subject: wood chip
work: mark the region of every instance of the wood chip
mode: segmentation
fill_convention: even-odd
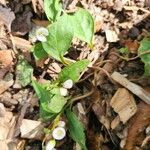
[[[119,88],[115,94],[112,98],[110,104],[116,113],[118,113],[121,121],[125,124],[136,112],[137,110],[137,108],[134,98],[130,92],[129,94],[129,91],[127,89],[123,88]]]
[[[119,40],[118,36],[116,32],[112,30],[105,30],[106,36],[107,41],[110,42],[117,42]]]
[[[13,85],[14,81],[14,80],[7,81],[1,80],[0,81],[0,94],[1,94],[5,91],[10,87]]]
[[[23,119],[22,122],[22,124],[20,128],[21,133],[21,137],[23,138],[32,139],[42,139],[44,133],[43,132],[43,128],[44,128],[41,122],[39,121],[30,120],[26,119]]]
[[[0,50],[0,65],[2,66],[6,66],[4,67],[8,66],[13,65],[13,61],[14,55],[13,50],[9,49],[7,50]]]
[[[32,47],[31,43],[28,41],[22,38],[17,37],[13,36],[14,43],[17,48],[25,51],[29,51]]]
[[[137,84],[131,82],[122,75],[120,73],[116,72],[114,72],[111,76],[113,79],[114,80],[129,90],[136,95],[142,100],[146,103],[150,105],[150,93],[146,91],[141,87],[139,85],[135,85]]]

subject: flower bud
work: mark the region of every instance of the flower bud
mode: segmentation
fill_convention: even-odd
[[[46,42],[47,38],[46,40],[46,35],[47,37],[49,33],[47,29],[47,28],[42,27],[36,30],[36,37],[39,41],[44,42]]]
[[[64,121],[59,121],[58,123],[58,127],[63,127],[64,128],[66,124]]]
[[[66,136],[66,132],[64,128],[62,127],[58,127],[54,129],[52,133],[53,138],[57,140],[61,140]]]
[[[55,140],[50,140],[47,144],[46,146],[46,150],[54,150],[55,144],[56,146],[56,141]]]
[[[73,86],[73,81],[70,79],[66,80],[63,84],[63,87],[67,89],[71,89]]]
[[[68,90],[62,87],[61,86],[60,91],[61,96],[67,96],[68,92]]]

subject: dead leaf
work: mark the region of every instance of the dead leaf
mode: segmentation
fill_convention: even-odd
[[[38,26],[48,27],[47,26],[49,25],[49,21],[45,20],[42,20],[32,19],[33,23]]]
[[[136,112],[137,111],[137,107],[133,96],[130,92],[129,94],[129,91],[124,88],[119,88],[112,98],[110,102],[110,104],[116,113],[118,113],[119,116],[121,121],[125,124]]]
[[[117,42],[119,40],[118,36],[116,32],[112,30],[105,30],[106,36],[107,41],[110,42]]]
[[[23,119],[22,121],[22,125],[20,126],[21,136],[22,138],[33,139],[40,139],[43,137],[44,131],[43,133],[43,128],[44,128],[41,122],[39,121],[30,120],[26,119]]]
[[[4,7],[0,5],[0,20],[2,20],[6,26],[7,26],[9,31],[11,31],[11,24],[14,19],[15,19],[15,15],[14,12],[12,12],[10,8]]]
[[[143,141],[145,137],[145,131],[146,127],[150,124],[150,106],[142,102],[139,104],[138,105],[138,110],[137,112],[129,122],[128,126],[129,126],[127,137],[126,140],[127,138],[126,144],[124,148],[124,150],[131,150],[135,149],[135,146],[141,147]]]
[[[0,0],[0,4],[1,4],[6,6],[7,2],[7,0]]]
[[[0,50],[0,65],[4,67],[5,67],[13,65],[13,61],[14,55],[13,50]]]
[[[24,51],[30,51],[32,47],[31,43],[28,41],[22,38],[21,38],[14,36],[13,37],[15,46],[19,49],[20,49]]]

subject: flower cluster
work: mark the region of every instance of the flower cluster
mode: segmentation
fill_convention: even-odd
[[[53,139],[48,142],[46,146],[46,150],[57,150],[55,148],[56,144],[56,140],[61,140],[66,136],[65,123],[64,121],[59,121],[57,127],[53,130],[52,135]]]
[[[67,96],[68,94],[68,89],[71,89],[73,86],[73,81],[70,79],[66,80],[63,84],[63,85],[60,89],[60,94],[63,96]]]

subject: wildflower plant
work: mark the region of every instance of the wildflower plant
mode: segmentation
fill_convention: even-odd
[[[94,21],[91,15],[87,10],[80,8],[73,14],[68,14],[62,9],[62,5],[59,0],[44,0],[44,4],[45,12],[47,17],[50,22],[47,28],[42,27],[37,29],[35,33],[36,33],[36,38],[39,42],[34,45],[32,49],[35,59],[38,60],[51,56],[50,57],[60,62],[65,66],[62,70],[58,75],[58,78],[54,81],[48,81],[48,84],[43,84],[39,83],[35,80],[32,80],[32,85],[40,101],[40,111],[41,117],[45,120],[51,120],[55,124],[51,128],[47,134],[51,135],[52,139],[47,143],[45,149],[47,150],[51,150],[55,148],[56,142],[58,140],[62,140],[66,135],[66,127],[65,122],[61,121],[58,116],[66,116],[66,119],[68,119],[68,130],[72,139],[79,143],[83,150],[87,150],[84,129],[82,125],[76,116],[71,110],[69,106],[71,102],[71,96],[69,95],[70,91],[76,82],[78,82],[80,78],[82,73],[86,70],[87,67],[90,62],[86,59],[78,61],[69,60],[64,56],[67,54],[72,42],[73,38],[75,37],[87,43],[91,48],[93,47],[94,25]]]

